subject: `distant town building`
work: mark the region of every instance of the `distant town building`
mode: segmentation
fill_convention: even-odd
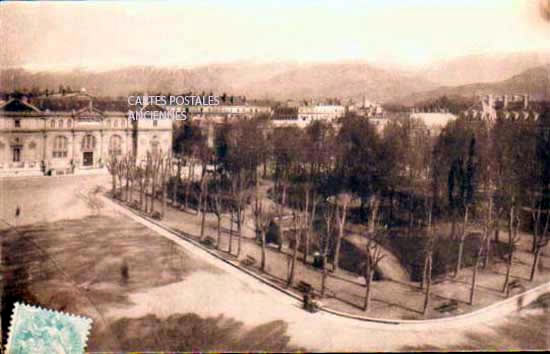
[[[190,120],[196,120],[220,123],[226,120],[240,119],[244,118],[249,119],[261,115],[265,115],[269,117],[273,116],[273,111],[270,105],[266,104],[255,104],[247,101],[241,97],[231,98],[230,99],[224,98],[220,100],[220,104],[216,105],[180,105],[166,106],[166,109],[171,110],[178,110],[186,113]]]
[[[24,97],[10,99],[0,107],[0,175],[38,175],[49,172],[56,173],[86,173],[103,170],[110,156],[120,157],[128,153],[134,154],[139,161],[145,158],[147,151],[170,151],[172,144],[172,121],[145,119],[130,121],[128,117],[128,107],[126,102],[116,101],[108,101],[96,102],[94,97],[84,94],[61,98],[39,97],[29,100]],[[143,106],[142,110],[152,109]]]
[[[349,111],[361,116],[369,118],[377,118],[382,119],[385,115],[384,109],[381,104],[370,101],[364,96],[360,103],[353,103],[349,104],[348,109]]]
[[[298,121],[310,122],[318,120],[328,122],[332,122],[345,115],[346,111],[345,107],[341,105],[305,105],[298,108]]]
[[[457,116],[449,112],[448,110],[439,108],[434,108],[430,110],[424,109],[413,108],[413,109],[410,115],[410,118],[419,120],[425,124],[429,131],[431,136],[438,135],[445,126],[450,122],[458,118]]]
[[[540,115],[540,110],[535,102],[530,101],[529,95],[525,94],[523,95],[504,95],[500,96],[488,95],[480,96],[478,102],[463,113],[465,117],[471,120],[486,121],[493,122],[498,118],[525,121],[530,120],[537,121]]]

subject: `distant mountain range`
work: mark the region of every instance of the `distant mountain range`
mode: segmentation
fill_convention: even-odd
[[[410,106],[420,102],[430,101],[442,96],[453,97],[473,97],[477,95],[493,94],[497,95],[512,94],[529,94],[532,100],[550,100],[550,64],[546,65],[537,67],[526,70],[505,80],[489,83],[479,83],[456,86],[452,87],[446,86],[439,87],[435,89],[415,93],[393,99],[392,102]]]
[[[470,97],[476,94],[495,93],[521,94],[526,93],[537,99],[544,98],[549,99],[550,54],[530,53],[485,57],[465,57],[434,65],[427,69],[411,72],[379,68],[363,61],[352,61],[328,63],[298,63],[294,62],[260,63],[241,62],[211,65],[189,68],[162,68],[147,66],[137,66],[102,72],[79,70],[52,72],[32,72],[22,69],[0,69],[0,90],[7,91],[24,88],[30,90],[34,87],[41,89],[57,90],[60,85],[76,90],[84,88],[94,96],[125,96],[134,92],[163,93],[177,94],[190,91],[212,91],[218,94],[225,92],[229,95],[245,95],[249,98],[302,99],[325,97],[351,97],[357,99],[365,96],[372,101],[401,103],[409,105],[444,95]]]
[[[424,70],[420,70],[419,74],[427,80],[434,82],[443,86],[458,86],[476,83],[486,83],[495,82],[507,79],[522,72],[532,68],[545,65],[550,63],[550,51],[548,52],[538,52],[516,53],[488,55],[475,55],[456,58],[451,60],[434,63]]]

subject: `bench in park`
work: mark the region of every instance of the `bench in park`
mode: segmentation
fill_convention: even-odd
[[[519,279],[516,279],[509,282],[507,288],[507,296],[509,295],[511,291],[518,288],[522,288],[522,285]]]
[[[300,281],[297,286],[297,289],[302,292],[305,293],[309,293],[313,290],[312,285],[304,281]]]
[[[510,282],[509,281],[508,287],[511,291],[513,289],[520,288],[522,286],[520,281],[517,279]]]
[[[452,300],[448,302],[443,304],[436,308],[437,311],[441,313],[446,313],[456,311],[458,307],[458,303],[456,300]]]
[[[249,255],[247,255],[245,259],[240,262],[245,266],[251,266],[255,264],[256,263],[256,259],[253,257]]]

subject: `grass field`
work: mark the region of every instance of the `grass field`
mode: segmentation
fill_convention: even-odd
[[[166,319],[153,311],[141,317],[116,317],[111,314],[122,310],[131,315],[134,304],[129,295],[175,283],[184,284],[187,277],[196,272],[223,276],[222,271],[185,252],[173,242],[153,234],[146,228],[129,220],[113,216],[88,216],[81,219],[59,221],[52,223],[39,223],[2,231],[2,262],[6,284],[3,295],[2,304],[3,333],[7,333],[10,313],[15,301],[20,301],[62,311],[89,316],[94,322],[88,349],[92,351],[141,349],[156,350],[176,350],[238,348],[242,349],[265,348],[272,350],[286,350],[288,339],[284,334],[286,327],[283,321],[269,323],[252,330],[244,330],[241,323],[233,319],[220,317],[204,318],[194,313],[168,313]],[[240,346],[236,346],[244,337],[249,338]]]

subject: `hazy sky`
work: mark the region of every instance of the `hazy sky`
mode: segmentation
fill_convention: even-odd
[[[100,70],[126,65],[187,66],[244,60],[262,61],[325,61],[355,59],[409,66],[424,65],[432,61],[473,54],[541,50],[550,50],[550,23],[543,21],[538,11],[538,0],[333,0],[278,0],[273,2],[254,0],[196,0],[192,1],[76,2],[0,2],[0,65],[21,66],[31,69],[64,69],[76,67]]]

